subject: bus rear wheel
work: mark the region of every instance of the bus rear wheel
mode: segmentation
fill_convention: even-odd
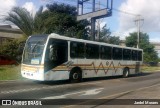
[[[73,69],[70,74],[70,80],[72,83],[76,83],[81,81],[82,79],[82,74],[80,70],[78,69]]]
[[[129,76],[129,68],[124,68],[123,73],[123,77],[126,78]]]

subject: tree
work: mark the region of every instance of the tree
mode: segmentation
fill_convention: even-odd
[[[100,32],[100,41],[103,40],[105,40],[109,38],[111,34],[111,32],[109,28],[106,28],[107,25],[105,24]]]
[[[105,42],[110,44],[114,44],[119,45],[120,43],[120,38],[116,36],[111,36],[111,32],[109,28],[106,28],[106,25],[105,25],[100,32],[100,40],[98,41]]]
[[[145,33],[140,32],[140,37],[139,48],[143,49],[144,55],[143,54],[144,60],[144,62],[148,62],[153,61],[157,62],[158,60],[158,55],[156,51],[155,52],[154,47],[151,43],[150,45],[149,39],[149,35]],[[130,36],[126,37],[126,43],[125,41],[126,46],[131,47],[135,47],[136,49],[137,43],[137,34],[135,31],[134,33],[130,33]]]
[[[112,36],[110,37],[109,38],[108,43],[112,44],[119,45],[120,43],[121,42],[119,37],[117,36]]]
[[[33,33],[31,34],[45,34],[47,29],[45,26],[45,18],[47,18],[43,16],[46,14],[43,14],[43,8],[42,5],[36,13],[34,17],[33,28]]]
[[[14,7],[10,13],[8,14],[10,15],[5,18],[6,21],[9,21],[13,23],[17,26],[27,35],[31,35],[33,30],[32,23],[33,25],[33,18],[27,10],[23,8],[18,7]]]
[[[88,27],[89,23],[87,20],[79,21],[76,20],[77,14],[76,7],[64,4],[60,4],[54,3],[52,4],[48,4],[47,7],[48,11],[44,12],[45,16],[48,16],[46,20],[44,21],[46,22],[45,25],[47,27],[47,31],[45,32],[49,33],[53,32],[58,33],[58,34],[67,36],[71,37],[87,39],[88,35],[87,29],[88,31],[87,25]]]
[[[23,50],[22,48],[21,50],[19,45],[25,41],[27,39],[24,37],[21,38],[12,40],[9,40],[3,44],[2,45],[0,51],[0,55],[4,55],[8,57],[10,57],[18,62],[22,61],[21,60],[21,57]]]
[[[28,36],[33,34],[37,34],[44,33],[45,31],[43,23],[43,19],[42,19],[38,16],[41,16],[43,8],[41,6],[39,10],[39,11],[36,12],[35,16],[31,15],[25,8],[18,7],[14,7],[7,17],[5,19],[6,21],[10,21],[11,22],[20,28],[25,35]]]

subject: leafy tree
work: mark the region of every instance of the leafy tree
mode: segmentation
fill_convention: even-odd
[[[31,15],[26,9],[18,7],[15,7],[11,10],[13,11],[9,13],[9,17],[8,15],[5,20],[8,21],[12,22],[13,23],[17,26],[27,35],[31,35],[33,30],[32,23],[33,25],[33,17]]]
[[[88,27],[89,23],[87,20],[79,21],[76,20],[77,14],[76,7],[64,4],[60,4],[54,3],[53,4],[49,4],[47,5],[48,11],[44,12],[45,16],[49,16],[48,17],[45,21],[46,22],[45,25],[47,29],[47,31],[45,32],[49,33],[53,32],[57,33],[61,35],[70,36],[68,37],[82,38],[87,39],[88,35],[87,30],[88,30],[87,25]]]
[[[42,19],[39,17],[42,13],[43,8],[41,6],[39,10],[39,11],[36,12],[35,17],[28,12],[25,8],[18,7],[14,7],[7,17],[5,19],[6,21],[10,21],[11,22],[20,28],[26,36],[32,35],[33,34],[37,34],[44,33],[45,31],[43,23],[43,19]]]
[[[145,63],[146,62],[155,61],[155,62],[158,61],[158,55],[156,51],[155,52],[154,47],[151,43],[150,45],[149,39],[149,35],[145,33],[140,32],[140,37],[139,48],[143,49],[144,55],[143,54],[144,58]],[[126,46],[131,47],[135,47],[136,49],[137,45],[137,34],[135,31],[134,33],[130,33],[130,36],[126,37],[126,43],[125,41]]]
[[[119,45],[120,43],[120,38],[116,36],[111,36],[111,32],[109,28],[108,30],[106,27],[106,25],[105,25],[100,32],[100,40],[98,41],[109,43],[110,44],[114,44]]]
[[[119,40],[121,39],[117,36],[111,36],[110,38],[109,36],[108,43],[112,44],[119,45],[121,41]]]
[[[25,41],[26,39],[24,36],[23,38],[11,40],[9,40],[3,44],[2,45],[1,49],[0,50],[0,55],[4,55],[10,57],[18,62],[22,61],[21,60],[21,57],[23,50],[22,48],[21,50],[19,44]]]
[[[46,14],[43,14],[43,8],[42,5],[36,13],[34,17],[33,28],[33,33],[31,34],[45,34],[47,29],[45,25],[45,21],[46,17],[42,17]]]
[[[103,40],[105,40],[109,38],[111,34],[111,32],[109,28],[108,27],[107,29],[105,24],[100,32],[100,41]]]

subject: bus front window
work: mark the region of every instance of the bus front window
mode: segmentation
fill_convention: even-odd
[[[41,62],[43,52],[45,43],[46,41],[46,37],[48,36],[31,36],[26,43],[26,44],[23,56],[23,62],[24,64],[39,65]]]

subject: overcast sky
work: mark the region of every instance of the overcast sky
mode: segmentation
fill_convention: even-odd
[[[142,20],[141,25],[141,30],[150,34],[152,39],[150,40],[156,41],[160,41],[160,0],[127,0],[124,2],[122,2],[119,8],[121,10],[122,10],[136,14],[137,14],[141,15],[141,19],[144,19],[144,23]],[[118,30],[123,32],[128,31],[132,32],[132,31],[136,30],[135,26],[134,21],[136,18],[135,16],[121,13],[119,13],[119,28]]]
[[[108,17],[102,20],[102,24],[103,26],[106,22],[107,23],[107,27],[109,27],[113,33],[115,35],[119,35],[121,39],[123,39],[131,32],[133,32],[137,30],[136,25],[134,21],[136,18],[136,16],[135,15],[137,14],[141,15],[141,19],[143,19],[145,20],[141,22],[141,31],[148,33],[150,36],[150,40],[159,42],[160,40],[160,0],[112,0],[114,1],[113,8],[114,6],[113,15],[110,17]],[[3,20],[4,18],[11,9],[15,6],[20,6],[25,8],[29,11],[34,15],[35,13],[41,5],[45,6],[47,3],[55,1],[61,3],[67,3],[76,6],[76,0],[0,0],[0,24],[6,24]],[[104,7],[104,1],[106,0],[100,0],[101,6],[102,7]],[[116,11],[115,9],[117,9],[121,11],[121,12]],[[131,14],[136,14],[134,15]],[[97,1],[99,0],[95,0]]]

